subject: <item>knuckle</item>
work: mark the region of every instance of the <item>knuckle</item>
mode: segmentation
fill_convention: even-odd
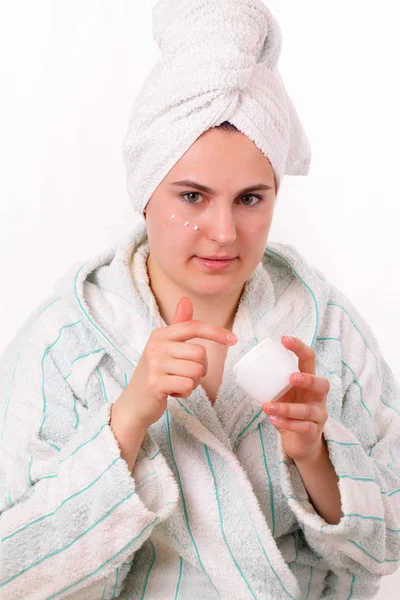
[[[278,406],[278,415],[284,418],[286,417],[290,417],[292,412],[292,408],[291,406],[287,404],[282,402],[283,403],[278,403],[277,408]]]
[[[148,356],[152,356],[151,357],[156,355],[158,350],[158,344],[154,341],[156,340],[151,340],[147,345],[147,352]]]
[[[199,379],[202,378],[204,371],[205,370],[203,365],[196,363],[194,367],[194,372],[193,374],[195,379]]]
[[[198,320],[193,320],[189,322],[188,323],[188,328],[189,326],[191,330],[193,335],[197,338],[197,334],[200,333],[200,324]]]
[[[158,358],[155,356],[151,356],[149,359],[148,363],[150,371],[155,372],[158,368]]]
[[[329,416],[329,414],[327,410],[325,409],[323,409],[322,414],[322,419],[325,423],[326,422]]]
[[[217,338],[224,338],[226,337],[226,333],[225,328],[215,325],[212,326],[212,330],[213,336],[215,336]]]
[[[181,389],[183,397],[188,398],[186,397],[190,396],[193,390],[193,382],[184,382],[181,387]]]
[[[160,334],[162,333],[162,329],[158,328],[153,330],[152,330],[149,337],[149,341],[150,343],[155,341],[159,339]]]
[[[204,346],[200,345],[198,351],[198,356],[199,360],[203,361],[205,360],[207,355],[206,350]]]
[[[314,412],[313,407],[307,404],[304,410],[305,416],[307,420],[311,420],[313,416]]]

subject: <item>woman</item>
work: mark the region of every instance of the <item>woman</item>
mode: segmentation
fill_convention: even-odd
[[[0,598],[150,598],[154,599],[265,598],[372,598],[380,576],[396,570],[400,556],[400,460],[395,456],[400,435],[399,390],[371,331],[348,300],[290,246],[266,243],[283,174],[307,174],[310,162],[308,141],[276,69],[280,48],[279,26],[261,1],[239,0],[223,3],[162,0],[154,10],[155,33],[163,55],[135,104],[124,148],[130,197],[145,219],[115,247],[70,270],[7,347],[1,359],[0,483],[1,521]],[[278,339],[299,358],[299,371],[291,376],[292,388],[278,403],[265,403],[261,411],[236,385],[231,369],[246,352],[265,336]],[[192,38],[196,30],[210,33]]]

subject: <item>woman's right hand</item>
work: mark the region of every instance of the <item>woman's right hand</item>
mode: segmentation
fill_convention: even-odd
[[[190,298],[182,298],[178,303],[173,322],[170,326],[155,329],[150,336],[128,386],[112,407],[111,426],[118,440],[118,429],[124,432],[125,439],[128,431],[143,433],[143,438],[148,428],[162,417],[167,407],[168,395],[187,398],[199,384],[201,379],[207,372],[207,355],[203,345],[184,342],[196,338],[206,339],[225,345],[234,345],[237,340],[235,335],[230,341],[231,332],[225,328],[192,319],[193,315],[193,306]]]

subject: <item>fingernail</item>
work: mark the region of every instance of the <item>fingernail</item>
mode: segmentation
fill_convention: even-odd
[[[300,383],[302,383],[304,380],[304,378],[302,374],[298,373],[297,372],[294,376],[294,378],[295,382]]]
[[[294,342],[294,338],[290,336],[284,336],[286,341],[290,343],[293,343]]]
[[[236,335],[232,333],[228,333],[227,336],[227,340],[229,343],[233,343],[237,341],[237,337]]]

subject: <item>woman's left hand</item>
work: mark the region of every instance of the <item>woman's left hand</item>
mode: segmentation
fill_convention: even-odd
[[[324,443],[322,432],[328,417],[327,406],[327,397],[331,386],[327,379],[316,376],[316,355],[314,350],[305,344],[300,339],[283,336],[282,341],[283,345],[299,357],[299,373],[293,373],[290,378],[290,383],[294,386],[276,402],[265,403],[262,408],[269,416],[271,422],[281,434],[283,447],[287,455],[295,461],[307,461],[317,457],[323,448]]]

